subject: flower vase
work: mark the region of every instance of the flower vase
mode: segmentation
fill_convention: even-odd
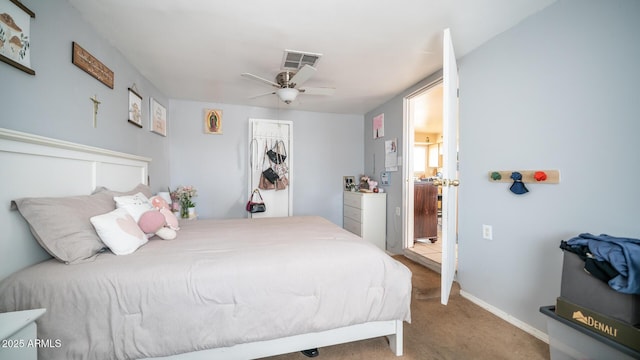
[[[196,207],[189,207],[187,212],[189,220],[196,217],[195,208]]]
[[[185,219],[189,217],[189,210],[190,208],[186,206],[181,206],[180,211],[180,217]]]

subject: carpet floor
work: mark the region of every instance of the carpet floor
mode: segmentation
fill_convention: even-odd
[[[413,289],[411,306],[412,316],[411,324],[404,323],[404,355],[399,358],[392,353],[385,337],[371,339],[321,348],[319,349],[320,355],[314,359],[359,360],[395,359],[412,360],[525,360],[546,360],[550,358],[548,344],[501,319],[459,295],[459,286],[455,283],[447,306],[440,305],[440,275],[402,256],[393,257],[411,269]],[[266,358],[270,360],[299,360],[310,359],[299,352]]]

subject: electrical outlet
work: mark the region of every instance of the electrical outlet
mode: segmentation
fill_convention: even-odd
[[[396,216],[400,216],[401,214],[401,209],[400,207],[396,207],[395,211],[396,215]]]
[[[492,232],[492,226],[490,225],[484,225],[483,223],[482,228],[482,234],[483,238],[487,240],[491,240],[493,239]]]

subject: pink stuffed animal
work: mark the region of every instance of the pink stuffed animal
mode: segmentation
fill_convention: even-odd
[[[154,234],[164,240],[170,240],[175,239],[177,235],[176,231],[179,230],[178,220],[171,211],[167,202],[161,196],[154,196],[150,198],[151,204],[155,208],[142,214],[138,222],[140,229],[147,234]]]
[[[164,198],[156,195],[150,198],[151,203],[154,208],[160,211],[165,218],[168,227],[174,230],[179,230],[179,224],[178,220],[175,215],[171,210],[169,205]]]

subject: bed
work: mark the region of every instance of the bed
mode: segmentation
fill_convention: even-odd
[[[178,359],[241,359],[256,358],[382,336],[388,336],[391,349],[398,356],[402,355],[402,324],[410,319],[411,273],[407,268],[374,246],[323,218],[311,216],[262,219],[238,219],[183,221],[176,240],[168,241],[152,239],[130,255],[118,256],[106,250],[88,260],[68,265],[49,256],[33,238],[28,226],[21,213],[6,206],[0,219],[10,235],[0,238],[1,253],[0,272],[0,312],[45,308],[46,312],[37,322],[39,339],[59,339],[62,346],[38,349],[41,359],[165,358]],[[131,192],[146,183],[149,159],[6,130],[0,130],[0,162],[5,166],[20,164],[22,169],[0,181],[0,186],[12,186],[12,193],[0,195],[3,204],[25,197],[90,197],[99,188]]]

